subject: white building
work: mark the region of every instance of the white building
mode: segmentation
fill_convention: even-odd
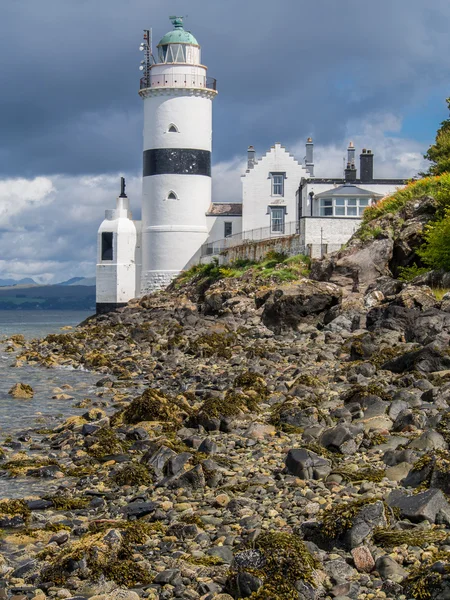
[[[347,151],[347,166],[343,179],[315,177],[314,148],[311,137],[307,140],[305,158],[300,162],[278,142],[258,160],[251,145],[248,150],[247,168],[242,177],[242,197],[230,203],[213,203],[211,193],[212,102],[217,93],[215,80],[207,77],[207,67],[202,64],[200,46],[192,34],[184,30],[181,18],[171,17],[174,29],[165,35],[158,44],[158,57],[152,56],[149,31],[145,33],[141,50],[145,51],[141,67],[144,72],[139,92],[144,102],[142,217],[140,223],[132,219],[123,183],[116,209],[107,211],[98,233],[97,282],[97,312],[105,312],[122,305],[134,297],[165,287],[180,272],[202,259],[207,260],[224,249],[251,240],[263,240],[291,235],[296,236],[296,246],[313,257],[339,249],[351,236],[359,225],[364,208],[405,184],[404,180],[375,179],[373,175],[373,153],[363,150],[360,156],[360,178],[355,167],[355,149],[351,143]]]
[[[207,216],[214,222],[209,227],[210,234],[208,242],[201,251],[205,260],[225,249],[242,243],[246,240],[263,240],[290,235],[299,235],[304,252],[314,258],[341,248],[359,227],[364,208],[404,186],[406,181],[402,179],[375,179],[373,172],[374,154],[369,150],[363,149],[360,155],[360,175],[358,179],[355,161],[356,150],[351,142],[347,150],[347,165],[342,178],[315,177],[314,150],[312,139],[308,137],[303,164],[296,160],[284,147],[277,143],[260,159],[256,159],[253,145],[248,148],[247,170],[242,176],[242,202],[226,204],[212,204]],[[232,225],[225,226],[231,213],[236,215],[242,212],[242,220],[236,218]]]

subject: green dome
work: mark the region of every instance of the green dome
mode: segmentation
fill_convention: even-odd
[[[195,37],[189,32],[184,30],[183,26],[182,17],[171,17],[172,24],[174,25],[174,30],[167,33],[159,42],[158,47],[161,46],[171,44],[187,44],[199,46],[199,45]]]

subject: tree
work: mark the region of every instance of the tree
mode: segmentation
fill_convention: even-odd
[[[432,163],[427,174],[434,175],[439,175],[445,172],[450,172],[450,118],[443,121],[438,131],[437,131],[435,143],[431,145],[424,157]],[[446,99],[449,111],[450,111],[450,98]]]

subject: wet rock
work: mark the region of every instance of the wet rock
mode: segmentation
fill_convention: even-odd
[[[8,393],[10,395],[14,398],[19,399],[30,399],[34,397],[34,392],[31,386],[27,384],[21,383],[17,383],[13,386],[12,386]]]
[[[313,479],[315,480],[324,479],[331,473],[331,461],[323,458],[311,451],[310,451],[301,448],[289,450],[285,462],[288,472],[301,478],[307,480]]]

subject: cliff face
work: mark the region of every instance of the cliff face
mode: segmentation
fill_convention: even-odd
[[[100,556],[126,557],[130,571],[127,585],[153,598],[311,600],[322,598],[445,598],[450,592],[448,546],[450,518],[448,471],[450,464],[450,296],[432,290],[427,284],[446,281],[439,273],[406,284],[393,277],[399,266],[413,264],[424,226],[434,214],[434,201],[430,197],[405,205],[399,213],[378,218],[350,241],[346,249],[312,265],[310,279],[301,268],[294,277],[284,263],[272,264],[269,278],[257,265],[234,277],[228,271],[210,276],[200,271],[173,284],[168,290],[141,298],[114,313],[94,318],[71,334],[54,335],[24,346],[15,361],[89,368],[105,374],[98,387],[107,414],[64,423],[47,437],[53,449],[63,448],[64,460],[78,468],[91,469],[92,476],[77,478],[74,496],[96,495],[96,506],[101,504],[102,535],[92,526],[80,547],[80,527],[71,529],[69,541],[45,565],[41,555],[34,568],[34,581],[69,587],[74,595],[83,595],[83,586],[96,584],[100,572],[116,584],[124,581],[123,570],[109,568]],[[139,541],[128,541],[124,532],[128,522],[146,524]],[[93,523],[95,507],[83,515]]]

